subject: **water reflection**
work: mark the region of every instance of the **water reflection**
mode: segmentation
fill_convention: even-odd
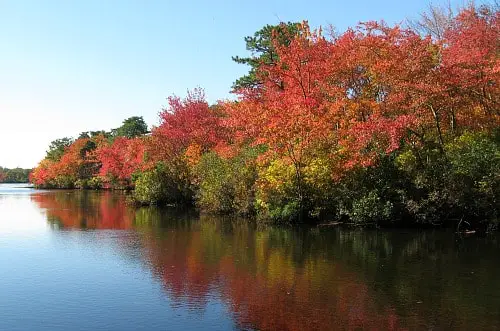
[[[128,206],[124,195],[108,192],[61,192],[32,195],[31,200],[45,211],[49,222],[63,228],[110,229],[135,229],[140,244],[134,243],[133,250],[140,250],[141,261],[161,283],[167,296],[176,304],[201,313],[209,301],[218,300],[226,305],[238,327],[246,329],[273,330],[304,330],[359,329],[391,330],[404,329],[492,329],[500,327],[500,269],[498,262],[499,242],[495,237],[458,239],[453,234],[440,231],[345,231],[327,228],[286,228],[260,227],[243,220],[204,216],[199,217],[191,212],[168,210],[150,207],[135,209]]]
[[[113,192],[106,191],[102,192],[80,191],[56,191],[30,195],[31,199],[41,208],[47,211],[47,220],[56,227],[69,228],[96,229],[128,229],[132,228],[135,215],[135,211],[127,205],[125,195]]]

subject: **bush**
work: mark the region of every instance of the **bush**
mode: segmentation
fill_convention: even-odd
[[[227,159],[222,158],[213,152],[207,153],[202,156],[199,163],[195,167],[198,189],[196,196],[197,200],[197,204],[201,209],[209,212],[222,213],[234,213],[242,215],[249,215],[254,213],[255,191],[254,186],[257,176],[256,166],[255,162],[258,151],[257,149],[245,149],[237,156]]]
[[[500,203],[500,151],[498,142],[492,136],[481,133],[466,133],[445,147],[450,164],[450,173],[448,176],[448,184],[446,187],[450,202],[461,214],[471,222],[482,223],[490,221],[494,223],[498,223]]]
[[[280,160],[274,160],[267,165],[260,168],[258,176],[255,205],[260,219],[276,222],[291,222],[299,220],[301,212],[301,202],[298,198],[296,181],[295,170],[292,164],[287,164]]]
[[[362,224],[387,222],[392,215],[392,211],[393,205],[390,201],[385,201],[380,197],[376,191],[372,191],[358,199],[353,201],[351,209],[347,211],[347,215],[349,216],[350,220],[356,224]]]
[[[418,163],[416,158],[409,156],[409,151],[398,156],[397,164],[410,178],[411,183],[407,185],[403,193],[406,211],[416,222],[437,225],[455,225],[463,219],[473,228],[484,227],[498,222],[500,193],[500,153],[498,141],[495,136],[483,133],[465,133],[446,145],[443,153],[431,149],[419,151],[422,162]]]
[[[71,189],[75,187],[76,177],[73,176],[59,175],[52,181],[53,183],[49,184],[49,186],[53,185],[54,187],[62,189]]]
[[[78,179],[75,183],[75,188],[84,189],[89,189],[96,190],[101,189],[105,186],[101,177],[92,177],[88,179]]]
[[[193,198],[193,193],[188,182],[184,181],[185,177],[180,176],[178,171],[182,167],[175,167],[172,165],[166,165],[160,162],[154,169],[143,172],[135,176],[135,189],[133,195],[135,201],[140,204],[170,204],[191,203]]]

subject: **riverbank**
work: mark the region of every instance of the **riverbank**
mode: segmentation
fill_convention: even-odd
[[[482,133],[471,134],[466,133],[445,146],[446,153],[442,155],[435,151],[419,150],[420,157],[427,153],[428,162],[420,165],[409,151],[398,151],[384,157],[369,167],[353,169],[337,179],[331,179],[328,169],[322,169],[322,176],[317,175],[318,168],[305,168],[300,195],[291,166],[283,163],[261,164],[257,161],[258,153],[251,151],[243,156],[224,158],[210,152],[202,156],[195,165],[185,162],[161,163],[152,168],[135,172],[130,183],[109,180],[99,175],[86,180],[73,177],[58,177],[48,185],[37,185],[37,187],[48,188],[112,189],[129,190],[132,200],[139,205],[156,204],[192,205],[206,212],[214,214],[231,214],[255,218],[264,223],[294,223],[331,221],[349,223],[355,226],[408,227],[449,227],[460,231],[473,230],[483,232],[493,231],[497,228],[499,211],[500,164],[498,134],[490,135]]]
[[[495,7],[469,5],[451,18],[439,36],[424,34],[414,27],[389,26],[381,22],[361,24],[334,37],[323,36],[320,29],[311,29],[307,23],[286,23],[264,27],[246,41],[248,50],[255,51],[251,58],[236,60],[251,65],[249,74],[236,81],[233,90],[239,100],[224,100],[210,105],[201,87],[190,91],[185,97],[171,96],[159,115],[159,125],[150,131],[142,118],[137,116],[126,119],[120,127],[106,131],[84,132],[76,138],[61,138],[51,144],[45,158],[32,173],[31,180],[38,187],[134,188],[133,197],[139,204],[192,204],[209,213],[249,216],[271,223],[299,223],[307,221],[334,220],[362,225],[393,226],[439,226],[482,231],[494,230],[500,221],[500,134],[498,56],[499,14]]]

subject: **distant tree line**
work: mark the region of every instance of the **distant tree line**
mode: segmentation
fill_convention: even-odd
[[[11,169],[0,167],[0,183],[28,183],[29,181],[29,175],[32,170],[33,169],[29,169],[15,168]]]

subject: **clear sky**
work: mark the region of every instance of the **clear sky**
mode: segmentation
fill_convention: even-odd
[[[430,1],[412,0],[290,1],[240,1],[138,0],[134,1],[90,0],[0,0],[0,165],[6,167],[34,167],[43,156],[50,141],[67,136],[77,136],[81,131],[117,128],[125,118],[136,115],[143,116],[149,125],[157,124],[157,116],[169,95],[185,96],[187,90],[199,86],[205,88],[209,101],[226,98],[232,82],[247,71],[245,67],[231,62],[231,55],[246,55],[243,37],[251,34],[266,24],[276,24],[280,21],[297,21],[308,20],[312,27],[334,25],[340,32],[360,21],[384,19],[388,23],[402,22],[407,18],[414,18],[425,9]],[[447,0],[433,0],[434,5]]]

